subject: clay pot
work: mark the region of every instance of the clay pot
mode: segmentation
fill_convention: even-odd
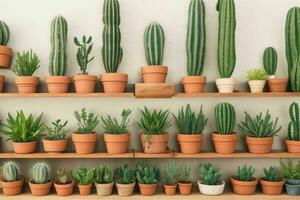
[[[127,153],[128,151],[130,136],[130,134],[128,133],[126,134],[104,134],[104,140],[106,147],[108,153],[113,154],[118,154]]]
[[[181,153],[186,154],[195,154],[200,152],[201,148],[201,146],[203,138],[203,134],[187,135],[189,134],[177,134],[177,139],[179,143],[181,151]]]
[[[248,81],[250,88],[251,93],[262,93],[266,82],[265,80],[250,80],[252,81]]]
[[[13,54],[12,49],[5,46],[0,45],[0,68],[9,68],[10,66],[12,55]]]
[[[233,178],[231,178],[231,181],[233,188],[234,193],[241,195],[251,195],[255,193],[257,184],[258,184],[258,179],[256,179],[252,181],[240,181]]]
[[[212,135],[212,139],[214,144],[215,150],[217,153],[224,154],[231,154],[235,152],[235,150],[237,139],[237,135],[236,133],[223,135],[222,134],[214,133]]]
[[[248,149],[250,153],[263,154],[270,153],[272,148],[273,141],[273,137],[262,138],[246,137],[246,144],[247,142]]]
[[[167,150],[169,136],[166,132],[166,134],[158,135],[152,135],[146,136],[148,135],[141,134],[141,141],[143,146],[144,152],[145,153],[153,154],[158,153],[165,153]]]
[[[97,192],[97,195],[102,196],[108,196],[112,194],[113,187],[114,185],[114,181],[113,183],[103,184],[99,184],[97,183],[95,184]]]
[[[66,76],[47,76],[45,79],[45,83],[47,84],[48,92],[51,93],[67,93],[69,89],[69,85],[71,81],[70,77]]]
[[[202,181],[197,181],[198,187],[201,194],[212,196],[219,195],[223,193],[224,191],[225,185],[225,181],[222,181],[222,184],[218,185],[206,185],[201,182]]]
[[[5,76],[1,75],[0,76],[0,93],[4,92],[3,91],[5,79]]]
[[[24,178],[21,179],[17,181],[10,182],[6,182],[2,180],[1,179],[1,184],[3,192],[4,195],[7,196],[14,196],[18,195],[22,193],[22,190],[24,182]]]
[[[42,141],[43,143],[44,151],[50,153],[58,153],[66,151],[67,145],[67,139],[59,140],[49,140],[43,139]]]
[[[96,145],[97,137],[96,133],[84,134],[72,133],[72,141],[73,141],[75,145],[75,149],[76,153],[81,154],[89,154],[94,152],[95,150]]]
[[[31,142],[23,142],[25,143],[17,142],[13,142],[13,148],[15,153],[20,154],[27,154],[35,152],[37,144],[36,140]]]
[[[80,195],[82,196],[86,196],[91,194],[92,186],[92,184],[88,184],[90,185],[78,185]]]
[[[187,76],[182,78],[182,83],[184,87],[185,93],[203,93],[204,91],[205,86],[206,82],[206,77],[204,76]]]
[[[103,85],[104,91],[104,93],[124,93],[126,88],[126,85],[128,81],[128,76],[127,74],[119,73],[104,73],[106,74],[102,74],[100,78]]]
[[[116,183],[116,185],[117,191],[119,196],[131,196],[133,194],[134,188],[136,183],[134,182],[135,183],[128,184],[124,184]]]
[[[77,75],[73,77],[74,85],[75,85],[75,89],[76,93],[93,93],[95,90],[96,83],[97,77],[92,75]]]
[[[52,181],[49,182],[44,184],[37,184],[33,183],[30,181],[28,181],[31,192],[33,196],[44,196],[49,194],[52,186]]]
[[[164,190],[166,195],[175,195],[176,194],[177,184],[172,185],[168,185],[164,184],[163,187],[164,185]]]
[[[164,83],[166,82],[166,78],[168,71],[168,67],[164,66],[146,66],[141,68],[141,71],[144,83]]]
[[[179,187],[179,191],[181,195],[190,195],[192,192],[192,188],[193,184],[191,183],[178,183]]]
[[[57,195],[60,196],[67,196],[72,195],[73,191],[74,183],[74,181],[72,181],[68,184],[59,184],[55,182],[54,181],[54,185]]]
[[[17,88],[19,93],[36,93],[38,84],[39,84],[39,78],[35,76],[17,76],[15,81],[16,83]]]
[[[280,195],[282,192],[285,181],[286,180],[284,180],[277,182],[273,182],[267,181],[263,179],[260,179],[260,185],[261,183],[263,193],[267,195]]]
[[[236,81],[234,78],[219,78],[221,79],[216,79],[216,85],[218,89],[219,93],[233,93],[234,88]]]
[[[285,140],[287,147],[288,152],[291,153],[300,153],[300,141]]]
[[[151,196],[155,194],[157,189],[158,184],[144,184],[138,183],[139,188],[141,195],[146,196]]]
[[[286,92],[287,87],[288,83],[288,79],[286,78],[277,78],[273,79],[269,79],[268,82],[269,91],[272,92]]]

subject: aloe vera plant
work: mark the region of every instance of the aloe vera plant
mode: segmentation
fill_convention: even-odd
[[[160,182],[161,178],[160,176],[160,172],[158,168],[152,165],[143,165],[139,163],[136,166],[136,177],[139,183],[144,184],[155,184],[159,182]]]
[[[274,166],[270,166],[269,168],[264,168],[264,180],[272,182],[276,182],[284,180],[283,179],[281,175],[281,173],[279,169]]]
[[[168,163],[165,173],[166,177],[166,185],[175,185],[176,183],[176,163],[173,161],[172,161]]]
[[[200,178],[201,182],[205,185],[220,185],[222,182],[222,174],[219,169],[215,167],[210,163],[204,163],[200,168]]]
[[[192,182],[190,180],[191,169],[192,169],[190,165],[183,165],[182,167],[181,165],[180,172],[179,182],[182,183],[188,183]]]
[[[251,166],[243,165],[242,167],[240,166],[239,165],[237,174],[236,179],[240,181],[250,181],[254,180],[254,177],[253,176],[255,172],[255,169]]]
[[[23,51],[22,53],[18,52],[17,51],[17,55],[15,63],[13,66],[12,71],[18,76],[32,76],[36,70],[40,67],[40,60],[37,55],[38,54],[34,53],[31,49],[28,51]]]

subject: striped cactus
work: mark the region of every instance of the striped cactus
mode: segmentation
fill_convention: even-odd
[[[43,184],[49,182],[51,179],[51,171],[49,165],[44,162],[39,162],[35,164],[32,169],[32,174],[31,181],[37,184]]]
[[[290,74],[290,82],[291,90],[294,92],[300,92],[300,56],[299,56],[294,65]]]
[[[68,27],[67,22],[64,17],[60,16],[56,16],[52,21],[51,26],[51,39],[50,37],[51,43],[51,49],[49,65],[49,71],[50,75],[57,76],[63,76],[66,74],[67,64],[67,37]]]
[[[0,20],[0,45],[5,46],[6,46],[10,38],[10,33],[8,25],[3,21]]]
[[[277,54],[276,49],[272,47],[267,47],[264,52],[263,59],[264,68],[268,75],[275,75],[277,68],[277,62],[278,58]]]
[[[13,161],[9,161],[5,163],[4,163],[2,167],[2,177],[4,181],[9,182],[13,182],[19,180],[20,176],[20,169],[17,163]]]
[[[103,37],[102,58],[106,73],[116,73],[117,71],[123,55],[123,51],[120,44],[121,42],[121,34],[119,26],[120,24],[120,11],[119,4],[118,0],[106,0],[104,1],[103,12],[103,22],[104,24]]]
[[[203,71],[204,62],[205,56],[205,44],[206,40],[205,25],[205,6],[203,0],[191,0],[189,8],[188,26],[187,35],[187,41],[186,45],[187,51],[187,72],[189,76],[198,76],[202,75]]]
[[[215,108],[214,112],[215,116],[216,128],[218,133],[221,134],[232,134],[234,130],[236,123],[236,119],[235,110],[233,106],[231,104],[223,102],[224,103],[219,103]]]
[[[230,78],[234,70],[236,63],[235,40],[236,19],[235,12],[235,7],[234,0],[218,0],[217,7],[217,11],[219,11],[219,22],[218,55],[218,64],[219,72],[222,78]]]
[[[300,141],[300,116],[299,107],[298,103],[293,102],[290,106],[289,111],[289,113],[291,121],[289,122],[288,129],[288,140],[299,141]]]
[[[153,22],[146,27],[144,35],[144,44],[146,60],[148,65],[162,65],[163,61],[164,46],[165,42],[165,38],[163,29],[159,23],[155,22]]]

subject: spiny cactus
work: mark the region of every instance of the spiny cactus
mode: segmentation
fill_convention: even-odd
[[[218,133],[221,134],[232,134],[234,130],[236,123],[236,119],[235,110],[233,106],[231,104],[223,102],[224,103],[219,103],[215,108],[214,112],[215,116],[216,128]]]
[[[136,166],[136,177],[139,183],[144,184],[155,184],[159,182],[160,182],[160,172],[158,168],[152,165],[141,165],[139,162]]]
[[[162,65],[163,61],[164,46],[165,42],[165,37],[164,32],[162,27],[159,23],[155,22],[153,22],[146,27],[144,35],[144,44],[146,60],[148,65]]]
[[[219,22],[218,55],[218,62],[219,72],[222,78],[230,78],[234,70],[236,63],[235,40],[236,19],[235,12],[235,7],[234,0],[218,0],[217,7],[217,11],[219,11]]]
[[[271,47],[267,47],[264,52],[263,59],[264,68],[268,75],[275,75],[277,68],[277,64],[278,56],[275,48]]]
[[[13,182],[19,180],[20,176],[20,169],[17,163],[13,161],[9,161],[5,163],[4,163],[2,167],[2,177],[4,181],[9,182]]]
[[[10,33],[8,25],[3,21],[0,20],[0,45],[5,46],[6,46],[10,38]]]
[[[107,167],[100,165],[102,166],[97,167],[95,170],[95,182],[101,184],[112,183],[113,181],[113,170],[111,168]]]
[[[106,73],[116,73],[117,71],[123,55],[123,51],[120,44],[121,42],[121,34],[119,26],[120,24],[120,11],[119,4],[118,0],[106,0],[104,1],[103,12],[103,18],[104,28],[102,38],[103,36],[102,58]]]
[[[51,51],[49,61],[49,71],[50,75],[57,76],[63,76],[66,74],[67,62],[67,37],[68,27],[67,22],[64,17],[60,16],[56,16],[52,21],[51,26],[51,34],[50,38],[51,44]]]
[[[300,57],[299,55],[298,60],[297,58],[290,74],[290,82],[291,90],[294,92],[300,92]]]
[[[92,38],[91,36],[88,37],[84,35],[82,38],[82,42],[76,37],[74,37],[74,42],[75,44],[78,48],[76,56],[78,65],[80,66],[80,70],[83,75],[89,74],[87,72],[87,67],[90,62],[95,58],[88,55],[91,53],[93,47]]]
[[[289,111],[289,113],[291,121],[289,122],[288,129],[288,140],[300,141],[300,116],[299,107],[298,103],[293,102],[290,106]]]
[[[32,172],[31,181],[36,184],[43,184],[49,182],[51,179],[51,170],[49,166],[49,165],[44,162],[37,162],[32,168]]]
[[[206,41],[205,24],[205,6],[203,0],[191,0],[189,8],[188,24],[187,37],[186,47],[187,53],[187,72],[189,76],[198,76],[202,75],[203,71],[204,62],[205,56],[205,45]]]

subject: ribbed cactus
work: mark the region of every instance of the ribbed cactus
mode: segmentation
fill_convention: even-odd
[[[6,46],[10,38],[10,33],[8,25],[3,21],[0,20],[0,45],[5,46]]]
[[[290,74],[290,86],[292,91],[295,92],[300,92],[300,57],[299,55],[298,60],[297,58]]]
[[[43,184],[49,182],[51,179],[51,171],[49,165],[44,162],[38,162],[33,166],[32,171],[31,181],[36,184]]]
[[[104,1],[103,12],[103,21],[104,25],[103,36],[102,58],[106,73],[113,73],[117,72],[120,63],[122,59],[123,53],[123,51],[120,44],[121,44],[121,34],[119,26],[120,24],[120,11],[119,4],[118,0],[106,0]]]
[[[218,0],[217,7],[217,11],[219,11],[219,27],[218,50],[218,64],[219,72],[222,78],[230,78],[234,70],[236,63],[235,40],[236,19],[235,12],[235,5],[234,0]]]
[[[300,116],[299,107],[298,103],[293,102],[290,106],[289,111],[289,113],[291,121],[289,122],[288,129],[288,140],[300,141]]]
[[[52,21],[51,26],[51,34],[50,38],[51,44],[51,51],[49,61],[49,71],[50,75],[57,76],[63,76],[66,74],[67,64],[67,39],[68,27],[67,22],[64,17],[60,16],[56,16]]]
[[[263,59],[264,68],[268,75],[275,75],[277,68],[277,64],[278,56],[275,48],[271,47],[267,47],[264,52]]]
[[[206,41],[205,24],[205,6],[203,0],[191,0],[189,8],[188,26],[187,35],[186,45],[187,55],[187,72],[189,76],[198,76],[202,75],[203,71],[204,62],[205,56],[205,45]]]
[[[4,163],[2,167],[2,176],[3,180],[7,182],[11,182],[19,180],[20,176],[20,169],[17,163],[13,161],[9,161],[5,163]]]
[[[163,62],[165,38],[164,33],[162,26],[158,23],[157,22],[153,22],[146,27],[144,35],[144,44],[146,60],[148,65],[162,65]]]
[[[216,128],[218,133],[221,134],[232,134],[234,130],[236,123],[236,119],[235,110],[233,106],[231,104],[223,102],[224,103],[219,103],[215,108],[214,112],[215,116]]]

